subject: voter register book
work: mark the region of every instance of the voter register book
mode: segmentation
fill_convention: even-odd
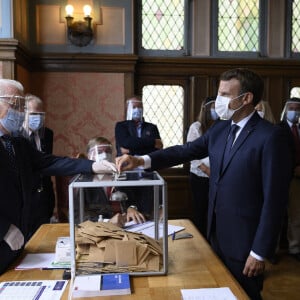
[[[104,274],[86,275],[76,276],[73,285],[73,290],[72,295],[74,298],[87,297],[108,296],[113,295],[122,295],[131,294],[130,282],[130,278],[128,273],[121,273],[117,274]]]

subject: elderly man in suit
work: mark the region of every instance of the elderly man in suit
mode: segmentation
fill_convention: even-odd
[[[25,120],[21,128],[19,133],[26,138],[30,140],[32,146],[38,150],[48,154],[52,154],[53,148],[53,131],[49,128],[45,126],[45,113],[43,109],[43,101],[38,97],[31,94],[25,94]],[[33,210],[33,214],[31,220],[31,232],[32,234],[38,229],[41,224],[49,223],[54,211],[55,201],[55,197],[52,180],[50,176],[44,176],[37,172],[32,194],[35,209]]]
[[[280,128],[260,118],[254,108],[261,99],[263,91],[263,80],[255,73],[250,70],[237,68],[223,73],[220,78],[218,93],[215,104],[216,111],[222,119],[228,119],[223,122],[218,122],[209,129],[204,135],[192,142],[167,148],[150,154],[146,156],[134,157],[127,155],[117,158],[117,169],[122,170],[127,170],[134,167],[141,166],[154,169],[164,168],[209,156],[211,164],[208,217],[208,238],[214,250],[246,291],[251,299],[261,299],[260,292],[263,286],[264,259],[273,256],[288,198],[288,191],[292,167],[292,160],[288,145],[286,132]]]
[[[34,148],[27,139],[20,137],[12,137],[11,133],[16,132],[22,125],[24,121],[24,110],[25,102],[22,84],[16,81],[7,79],[0,79],[0,196],[0,203],[1,207],[0,220],[0,274],[4,272],[7,268],[19,254],[30,236],[30,225],[31,213],[34,208],[32,205],[32,190],[34,186],[35,174],[38,172],[44,175],[74,175],[80,173],[99,173],[116,171],[115,167],[111,162],[104,165],[100,162],[96,162],[86,159],[73,159],[65,157],[60,157],[44,153]]]

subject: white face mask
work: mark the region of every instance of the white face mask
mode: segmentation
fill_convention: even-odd
[[[25,114],[22,112],[9,108],[4,118],[0,120],[1,125],[10,133],[17,131],[20,129],[23,123],[25,118]]]
[[[101,153],[96,154],[95,160],[97,161],[95,162],[103,161],[101,160],[106,160],[110,162],[112,162],[112,154],[110,153],[103,152]]]
[[[218,95],[215,102],[215,109],[217,113],[221,119],[225,119],[227,120],[231,119],[234,113],[242,108],[244,105],[242,104],[239,108],[234,110],[229,108],[229,103],[233,100],[237,99],[242,96],[246,94],[244,93],[232,99],[228,97]]]
[[[261,118],[264,118],[264,112],[262,111],[257,111],[257,112]]]

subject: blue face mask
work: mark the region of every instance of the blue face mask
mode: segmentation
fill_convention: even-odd
[[[44,124],[43,116],[42,115],[38,115],[34,114],[35,115],[29,115],[28,124],[28,125],[30,129],[30,130],[35,131],[39,130]]]
[[[23,123],[25,118],[25,114],[22,112],[20,112],[11,108],[9,108],[7,112],[5,117],[0,120],[1,125],[10,133],[18,131],[21,127]]]
[[[215,110],[216,109],[211,108],[210,111],[210,115],[212,120],[217,120],[219,117]]]
[[[135,107],[137,108],[133,108],[132,111],[132,119],[135,120],[142,120],[143,113],[143,109],[141,108]]]
[[[291,110],[287,110],[286,114],[286,118],[292,123],[298,123],[300,115],[300,111]]]

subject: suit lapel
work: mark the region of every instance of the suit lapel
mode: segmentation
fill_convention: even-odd
[[[236,155],[237,152],[239,148],[243,145],[250,133],[254,130],[257,123],[259,119],[257,118],[257,114],[254,114],[251,118],[247,123],[240,133],[233,145],[231,150],[229,158],[227,161],[226,165],[220,167],[221,175],[222,175],[225,171],[230,163],[234,155]],[[225,146],[227,145],[224,145],[223,149],[225,149]]]

